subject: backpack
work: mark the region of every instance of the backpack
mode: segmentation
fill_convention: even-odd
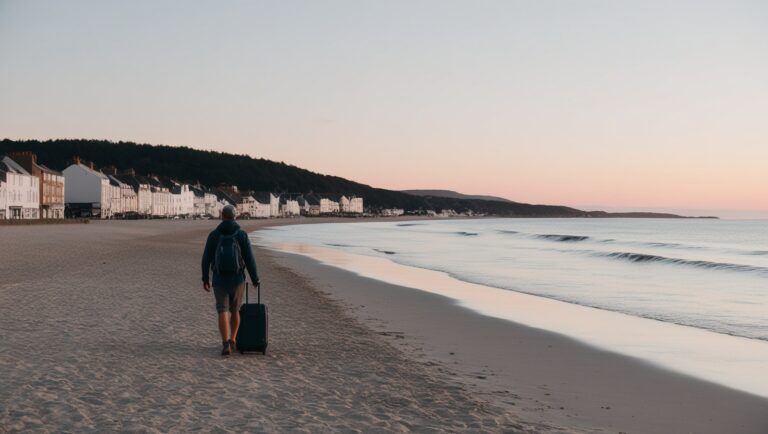
[[[242,272],[245,264],[237,237],[239,231],[229,235],[220,234],[218,242],[216,247],[214,259],[214,273],[229,275]]]

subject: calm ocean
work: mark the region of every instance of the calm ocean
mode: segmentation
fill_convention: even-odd
[[[653,361],[683,371],[696,370],[701,376],[768,396],[768,383],[757,389],[751,386],[749,378],[733,380],[720,378],[730,375],[725,368],[720,372],[718,353],[739,352],[740,358],[729,369],[742,369],[744,373],[768,364],[768,359],[761,360],[768,346],[768,221],[641,219],[478,219],[373,223],[321,224],[286,226],[258,232],[261,242],[273,246],[282,243],[299,243],[358,256],[375,257],[406,266],[446,273],[455,279],[500,290],[517,292],[620,314],[616,318],[628,316],[656,321],[625,322],[629,330],[653,328],[656,322],[686,326],[661,329],[648,336],[633,335],[624,342],[618,337],[600,337],[595,328],[571,335],[593,344]],[[553,324],[537,318],[527,322],[510,303],[509,315],[497,311],[494,315],[567,334],[581,324]],[[465,305],[472,306],[472,291],[457,296]],[[646,341],[664,341],[669,341],[657,348]],[[708,333],[687,332],[691,327]],[[692,345],[688,350],[680,342]],[[702,365],[690,367],[692,361]]]

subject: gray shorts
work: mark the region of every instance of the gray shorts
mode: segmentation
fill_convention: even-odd
[[[216,303],[216,309],[218,313],[220,313],[228,311],[232,313],[238,312],[242,303],[242,301],[244,290],[244,283],[243,283],[235,287],[221,288],[214,287],[214,292]]]

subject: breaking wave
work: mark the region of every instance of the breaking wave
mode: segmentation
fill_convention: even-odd
[[[537,238],[550,240],[554,241],[565,242],[577,242],[586,240],[590,238],[589,236],[569,235],[547,234],[536,235]]]
[[[715,262],[699,260],[691,260],[676,258],[671,258],[662,256],[646,254],[626,252],[612,252],[608,253],[599,253],[596,255],[623,260],[635,263],[661,263],[686,266],[714,270],[722,270],[746,272],[756,272],[768,274],[768,268],[763,267],[738,264]]]

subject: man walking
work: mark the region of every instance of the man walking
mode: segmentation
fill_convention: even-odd
[[[222,222],[208,235],[202,259],[202,277],[204,290],[210,292],[211,284],[209,277],[210,270],[213,270],[213,286],[218,316],[218,325],[223,345],[221,356],[230,355],[235,348],[235,341],[240,322],[240,316],[239,311],[242,300],[246,268],[255,287],[259,282],[254,256],[248,236],[235,221],[235,208],[231,205],[226,205],[221,212]]]

